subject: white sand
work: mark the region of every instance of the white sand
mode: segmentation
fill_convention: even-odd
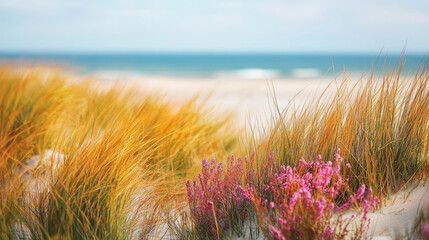
[[[374,235],[378,237],[377,239],[389,239],[389,237],[394,237],[398,230],[400,234],[404,234],[405,230],[412,227],[416,218],[422,210],[426,209],[429,203],[429,185],[428,183],[412,188],[406,189],[393,195],[381,209],[368,215],[371,220],[371,230],[373,231]]]
[[[423,183],[417,186],[410,187],[399,192],[391,196],[384,202],[379,210],[368,214],[368,218],[370,219],[370,227],[367,234],[373,238],[371,239],[394,239],[398,234],[404,236],[407,230],[409,231],[413,226],[416,219],[423,210],[426,211],[429,203],[429,183],[423,184]],[[350,211],[342,217],[346,219],[358,213]],[[361,218],[358,218],[353,221],[351,225],[358,224]]]

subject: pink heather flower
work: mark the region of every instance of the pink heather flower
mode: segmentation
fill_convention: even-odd
[[[340,148],[337,148],[335,155],[334,153],[335,158],[340,158]]]
[[[365,199],[363,202],[364,215],[363,217],[366,221],[367,219],[367,217],[366,216],[369,211],[371,207],[371,202],[369,202],[369,201]]]
[[[326,207],[326,200],[322,195],[317,201],[316,199],[316,203],[315,203],[317,211],[318,211],[318,218],[323,218],[323,212]]]
[[[339,148],[333,161],[322,161],[320,154],[315,161],[306,162],[302,157],[299,161],[299,165],[293,168],[289,166],[281,165],[279,170],[276,166],[267,166],[271,175],[270,183],[266,185],[262,184],[262,194],[256,196],[257,200],[254,204],[260,204],[262,212],[262,221],[271,238],[278,239],[300,237],[301,230],[314,225],[323,226],[318,233],[317,238],[328,239],[335,237],[339,230],[339,236],[345,236],[348,234],[337,227],[340,220],[336,222],[331,222],[332,215],[339,211],[348,210],[356,202],[362,207],[357,216],[362,216],[360,231],[358,236],[363,236],[364,232],[370,221],[367,215],[369,209],[377,204],[380,201],[372,196],[372,190],[363,186],[357,191],[355,195],[349,197],[348,201],[338,208],[335,203],[338,195],[341,189],[348,189],[348,179],[341,171],[343,160],[339,154]],[[272,202],[263,198],[268,196],[272,197]],[[350,169],[351,167],[350,163],[343,162]],[[276,208],[275,212],[269,210],[274,208]],[[302,219],[312,219],[308,222]]]
[[[298,192],[295,192],[292,196],[289,203],[289,207],[290,211],[292,211],[296,203],[298,202],[299,194]]]
[[[273,226],[271,224],[269,228],[270,230],[271,231],[272,231],[275,237],[275,239],[283,239],[282,236],[281,232]]]
[[[209,171],[210,165],[207,160],[208,159],[203,159],[202,162],[202,173],[203,177],[207,182],[207,178],[208,179],[210,175]]]
[[[300,192],[303,196],[306,201],[306,207],[309,207],[310,203],[311,205],[311,200],[312,196],[310,190],[307,188],[302,188],[301,187]]]
[[[356,197],[357,199],[361,199],[363,196],[365,192],[365,185],[362,185],[359,189],[357,193],[356,192]]]
[[[371,208],[375,208],[379,203],[380,205],[380,201],[377,197],[373,197],[371,203]]]
[[[289,166],[287,166],[286,169],[286,174],[289,178],[293,173],[293,171],[291,167]]]
[[[334,187],[331,187],[330,186],[329,191],[331,198],[333,198],[334,199],[336,195],[337,192],[336,191]]]
[[[232,211],[243,220],[248,216],[248,206],[252,200],[253,189],[247,185],[245,189],[239,185],[244,174],[243,169],[242,158],[236,159],[233,155],[228,161],[226,167],[226,174],[222,174],[223,167],[221,163],[217,164],[215,159],[211,159],[210,163],[205,159],[202,160],[202,167],[201,172],[196,179],[193,180],[193,184],[189,181],[186,182],[188,201],[191,214],[198,229],[202,229],[198,234],[204,236],[217,236],[217,228],[215,224],[214,218],[207,217],[213,215],[213,208],[216,207],[216,218],[222,230],[226,228],[230,227],[227,220],[228,216],[228,212]]]
[[[286,220],[280,217],[279,216],[278,221],[283,227],[284,224],[285,226],[287,222],[286,221]]]
[[[283,173],[287,172],[286,171],[286,169],[284,165],[282,164],[280,168],[280,172]]]
[[[311,180],[313,176],[310,172],[308,172],[304,174],[302,178],[304,180],[307,182]]]
[[[348,210],[350,208],[351,204],[348,202],[344,204],[340,207],[337,209],[340,211]]]
[[[189,202],[192,202],[193,200],[193,195],[191,185],[189,179],[186,183],[187,191]]]
[[[425,240],[429,240],[429,224],[427,223],[425,223],[423,227],[422,232],[423,237]]]
[[[245,188],[244,190],[242,186],[237,186],[236,190],[237,189],[240,193],[241,191],[244,200],[249,200],[249,201],[251,200],[251,196],[250,193],[252,190],[252,188],[251,187],[247,187],[246,191]],[[235,194],[234,191],[233,194]],[[238,199],[237,199],[238,201],[240,200]]]
[[[356,199],[352,196],[350,196],[348,203],[352,204],[355,200]]]
[[[212,158],[210,165],[211,165],[210,170],[210,175],[212,175],[214,173],[215,169],[214,167],[216,163],[215,158]]]
[[[325,239],[330,239],[331,235],[332,235],[332,231],[331,227],[328,227],[325,232]]]
[[[219,163],[218,166],[218,171],[220,174],[221,175],[223,167],[222,163]]]
[[[334,171],[334,173],[338,174],[340,170],[340,165],[336,165]]]
[[[307,164],[305,160],[303,159],[305,158],[300,158],[299,162],[302,166],[306,166]]]

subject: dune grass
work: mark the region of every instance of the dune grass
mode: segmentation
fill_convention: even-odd
[[[142,137],[133,137],[133,130],[139,122],[131,119],[122,123],[111,119],[117,123],[116,128],[112,128],[98,134],[94,133],[88,140],[84,134],[77,134],[73,136],[63,136],[64,140],[60,141],[61,145],[66,146],[61,166],[56,171],[44,176],[42,180],[47,186],[35,194],[35,211],[29,215],[36,219],[29,219],[26,223],[37,222],[35,226],[29,225],[33,238],[39,238],[43,239],[54,236],[63,239],[128,239],[137,223],[134,215],[130,215],[133,208],[132,201],[135,194],[143,185],[141,180],[149,174],[144,172],[144,167],[147,160],[146,154],[147,143],[142,142]],[[87,126],[83,126],[83,129],[75,129],[83,133]]]
[[[97,89],[93,80],[73,82],[67,79],[67,74],[44,69],[16,69],[4,68],[0,73],[1,119],[2,123],[0,152],[1,184],[0,226],[3,238],[18,236],[36,239],[127,239],[137,234],[144,238],[154,231],[145,224],[160,221],[159,210],[171,200],[185,192],[184,179],[194,174],[200,164],[200,159],[208,154],[217,157],[225,156],[236,148],[237,136],[230,129],[229,116],[212,117],[195,98],[185,102],[172,104],[157,96],[119,87],[108,89]],[[26,162],[35,155],[40,155],[41,160],[37,166],[27,166]],[[46,150],[54,151],[52,155],[45,154]]]
[[[1,85],[0,86],[0,147],[2,156],[8,158],[8,165],[12,168],[20,162],[38,151],[37,147],[49,147],[49,141],[47,141],[48,132],[54,124],[58,123],[63,111],[73,105],[69,100],[69,93],[65,87],[65,81],[53,71],[48,72],[52,77],[45,78],[47,72],[41,72],[33,75],[31,71],[20,72],[3,69],[0,72]]]
[[[315,159],[318,154],[325,156],[332,156],[339,147],[343,156],[352,166],[353,171],[350,177],[350,186],[352,191],[356,191],[362,184],[373,187],[375,195],[383,195],[397,191],[406,184],[424,177],[428,165],[429,149],[429,72],[427,63],[415,75],[403,74],[403,62],[399,62],[396,67],[389,72],[383,72],[377,75],[373,71],[367,76],[363,75],[356,81],[346,74],[344,78],[338,82],[334,81],[324,92],[321,96],[310,98],[303,104],[297,107],[291,102],[286,109],[278,109],[273,115],[273,127],[265,127],[261,139],[254,141],[248,151],[257,153],[257,162],[264,163],[270,151],[274,151],[282,164],[296,166],[300,158]]]
[[[57,123],[65,108],[68,104],[69,95],[66,89],[64,79],[60,78],[55,71],[50,71],[51,78],[47,79],[45,77],[46,72],[34,74],[30,71],[11,71],[8,69],[0,69],[0,76],[0,178],[0,238],[5,239],[14,238],[14,234],[17,230],[16,223],[21,215],[22,211],[22,206],[20,203],[24,196],[26,185],[21,179],[21,175],[19,173],[26,169],[25,161],[43,148],[49,147],[49,130]]]

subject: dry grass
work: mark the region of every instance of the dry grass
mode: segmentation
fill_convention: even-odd
[[[429,137],[429,70],[427,64],[414,75],[402,74],[402,62],[391,71],[377,75],[372,72],[367,77],[363,76],[356,82],[347,75],[340,82],[334,81],[330,87],[334,87],[334,94],[329,96],[329,88],[320,96],[310,100],[295,108],[292,101],[288,107],[282,111],[278,109],[274,114],[273,128],[265,128],[261,141],[255,141],[248,151],[256,151],[259,162],[263,163],[271,151],[275,152],[276,156],[283,164],[294,166],[302,156],[306,159],[315,159],[318,154],[325,156],[332,156],[339,147],[345,160],[351,164],[353,171],[350,180],[351,190],[355,191],[363,184],[373,187],[376,194],[381,195],[397,191],[406,184],[421,177],[428,165]]]
[[[16,223],[21,215],[22,211],[21,203],[27,185],[21,179],[20,171],[25,170],[25,160],[38,152],[41,148],[48,147],[49,143],[49,130],[58,120],[67,99],[67,92],[64,87],[65,83],[63,79],[54,77],[55,79],[44,80],[42,74],[34,76],[23,73],[19,74],[3,68],[0,72],[1,85],[0,83],[0,126],[0,195],[2,200],[0,203],[0,238],[5,239],[12,237],[16,230]],[[56,75],[55,71],[50,74]]]
[[[142,238],[154,231],[146,223],[152,223],[153,229],[161,217],[162,207],[185,192],[183,183],[185,178],[193,176],[204,156],[224,157],[236,148],[236,138],[233,131],[229,131],[229,117],[211,117],[209,111],[203,109],[203,104],[198,104],[196,98],[184,103],[169,103],[156,96],[118,87],[105,90],[96,89],[92,80],[75,82],[67,81],[67,75],[47,69],[28,69],[20,70],[7,68],[0,71],[1,121],[0,163],[1,177],[0,227],[3,239],[17,235],[38,239],[52,238],[57,239],[126,239],[137,234]],[[36,168],[27,166],[25,162],[38,153],[43,160]],[[44,152],[49,149],[56,153],[50,156]]]

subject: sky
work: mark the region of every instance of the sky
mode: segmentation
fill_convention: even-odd
[[[399,52],[406,46],[406,51],[427,54],[429,50],[429,0],[406,1],[392,0],[371,1],[365,0],[350,1],[344,0],[290,0],[245,0],[219,1],[199,0],[194,1],[182,0],[158,0],[154,1],[136,0],[37,0],[0,0],[0,51],[5,52],[177,52],[267,52],[318,53],[329,52],[348,53]]]

